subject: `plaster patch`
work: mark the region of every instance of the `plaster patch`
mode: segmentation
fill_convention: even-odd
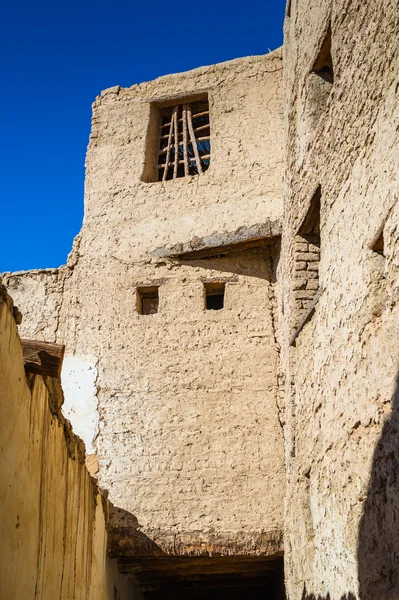
[[[70,420],[74,433],[80,437],[84,441],[86,448],[86,452],[90,454],[95,452],[93,445],[94,440],[98,432],[99,423],[98,406],[95,383],[97,376],[97,367],[90,361],[78,356],[66,356],[64,359],[61,377],[65,400],[62,411],[65,417]]]

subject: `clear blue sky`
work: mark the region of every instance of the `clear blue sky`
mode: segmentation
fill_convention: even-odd
[[[0,271],[52,267],[64,264],[74,238],[81,226],[83,211],[84,160],[89,134],[92,102],[102,90],[114,85],[129,86],[164,74],[182,71],[247,55],[263,54],[281,45],[285,0],[247,0],[241,3],[222,0],[205,3],[116,0],[112,2],[87,0],[51,1],[4,0],[0,21],[0,75],[1,79],[0,108],[0,189],[2,224]]]

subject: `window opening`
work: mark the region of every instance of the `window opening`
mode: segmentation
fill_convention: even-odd
[[[302,220],[295,237],[294,260],[294,265],[293,292],[295,303],[295,321],[293,324],[294,329],[298,328],[298,323],[303,323],[308,322],[313,314],[315,306],[315,299],[317,299],[320,286],[319,279],[320,249],[320,218],[321,196],[321,188],[319,185],[312,197],[310,204]]]
[[[372,251],[370,258],[369,285],[369,296],[368,294],[369,306],[373,317],[381,315],[387,307],[388,299],[387,274],[387,267],[386,263],[384,231],[386,221],[389,215],[390,211],[374,237],[369,246]]]
[[[147,287],[137,288],[137,310],[139,314],[144,315],[150,315],[158,313],[159,302],[159,298],[158,287],[154,286],[152,287]]]
[[[176,106],[164,108],[160,110],[161,119],[162,123],[160,127],[160,145],[158,153],[158,180],[163,181],[191,175],[200,174],[209,169],[211,148],[210,132],[209,104],[207,98],[193,102],[180,104]]]
[[[205,288],[205,308],[208,310],[219,310],[224,308],[225,283],[221,282],[216,282],[214,283],[210,283],[204,284]]]
[[[378,234],[375,240],[372,244],[371,249],[378,254],[382,256],[384,256],[384,229],[382,228],[381,232]]]
[[[331,51],[331,40],[332,38],[331,25],[329,25],[326,35],[316,60],[313,66],[312,72],[318,75],[325,81],[333,85],[334,80],[334,76],[332,56]]]
[[[313,62],[309,64],[310,68],[301,91],[301,102],[299,108],[299,123],[298,127],[299,147],[299,157],[298,155],[299,164],[303,164],[308,149],[321,119],[326,112],[334,80],[334,74],[331,47],[332,30],[330,25],[329,25]]]
[[[308,235],[312,235],[320,238],[320,219],[321,197],[321,186],[318,186],[313,195],[310,204],[306,213],[302,220],[298,230],[298,234],[303,236]]]

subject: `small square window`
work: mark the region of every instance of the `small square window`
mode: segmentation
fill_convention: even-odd
[[[150,315],[158,313],[159,302],[159,298],[158,287],[154,286],[152,287],[145,287],[137,288],[137,312],[142,315]]]
[[[210,283],[204,284],[205,290],[205,308],[208,310],[219,310],[223,309],[224,305],[225,283],[221,282],[216,282],[214,283]]]

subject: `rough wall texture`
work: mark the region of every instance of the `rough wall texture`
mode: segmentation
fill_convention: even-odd
[[[84,223],[66,267],[54,273],[40,272],[10,275],[6,280],[17,304],[28,316],[21,328],[24,335],[66,342],[66,362],[70,370],[62,372],[69,417],[88,445],[94,442],[99,464],[98,478],[117,505],[137,516],[144,532],[169,553],[275,554],[282,551],[284,464],[282,428],[280,422],[281,379],[279,372],[279,347],[276,329],[275,272],[279,254],[276,240],[281,231],[283,162],[282,63],[280,50],[267,56],[246,58],[167,77],[126,89],[114,88],[103,93],[93,105],[93,127],[88,151]],[[158,183],[144,183],[149,148],[154,147],[152,116],[158,102],[175,101],[199,92],[208,92],[211,126],[211,167],[202,175]],[[270,241],[271,245],[244,249],[224,256],[189,261],[165,258],[169,251],[235,243],[252,237]],[[136,287],[159,285],[159,312],[154,315],[138,315]],[[225,307],[219,311],[205,310],[204,283],[225,282]],[[45,296],[51,319],[40,317]],[[77,381],[82,393],[77,395]]]
[[[106,531],[107,505],[84,465],[84,447],[60,413],[62,392],[58,381],[38,376],[25,376],[21,345],[12,313],[12,302],[2,287],[0,301],[0,371],[1,391],[0,414],[0,491],[2,514],[0,525],[0,597],[12,600],[40,598],[114,600],[114,585],[121,590],[121,598],[126,598],[126,583],[112,572],[112,566],[106,559],[107,538]]]
[[[283,233],[284,312],[288,410],[286,434],[288,479],[286,501],[286,577],[289,599],[388,599],[399,598],[397,524],[399,517],[398,458],[398,294],[399,208],[397,202],[399,162],[398,117],[398,2],[384,0],[376,7],[373,2],[347,1],[292,0],[285,24],[285,97],[287,147],[285,219]],[[295,348],[288,348],[288,340],[297,323],[295,285],[297,281],[295,243],[300,220],[318,185],[321,185],[321,246],[319,272],[320,284],[324,289],[312,318],[297,338]],[[332,84],[311,72],[331,26],[331,52],[334,75]],[[369,248],[383,225],[384,257]]]
[[[286,403],[285,445],[286,449],[285,552],[287,593],[290,600],[393,600],[399,598],[398,558],[399,385],[398,380],[399,305],[398,104],[398,0],[382,0],[378,5],[358,0],[289,0],[285,25],[285,133],[281,121],[281,57],[279,52],[209,67],[124,89],[108,89],[95,102],[87,165],[85,221],[67,265],[58,271],[10,275],[6,280],[27,317],[23,334],[66,342],[70,362],[64,377],[69,412],[98,453],[99,478],[121,508],[137,516],[144,529],[138,545],[174,554],[277,554],[281,548],[283,473],[280,358],[284,366]],[[176,102],[195,93],[208,93],[211,118],[211,167],[204,175],[160,183],[144,183],[155,148],[153,114],[160,102]],[[136,288],[159,286],[159,312],[148,316],[137,314]],[[204,283],[225,282],[225,307],[220,311],[204,310]],[[286,188],[281,261],[275,238],[281,234],[283,138],[286,142]],[[122,516],[115,530],[139,528],[131,514],[133,525],[125,526]],[[259,248],[247,245],[260,237],[263,241]]]
[[[113,347],[107,358],[111,374],[100,372],[98,383],[102,430],[96,444],[100,458],[100,478],[115,503],[136,514],[148,535],[170,552],[234,551],[263,552],[269,549],[260,534],[265,530],[279,529],[281,525],[283,464],[281,446],[282,432],[278,419],[278,355],[273,328],[273,291],[270,249],[253,249],[230,257],[207,260],[191,266],[179,266],[163,277],[159,290],[160,306],[158,315],[137,315],[132,290],[139,283],[152,281],[154,267],[134,269],[130,284],[122,296],[118,280],[120,314],[116,317],[122,330],[135,332],[127,353],[123,351],[128,340],[113,341]],[[216,278],[226,280],[225,307],[219,311],[204,310],[203,279]],[[269,500],[260,507],[264,497]]]

